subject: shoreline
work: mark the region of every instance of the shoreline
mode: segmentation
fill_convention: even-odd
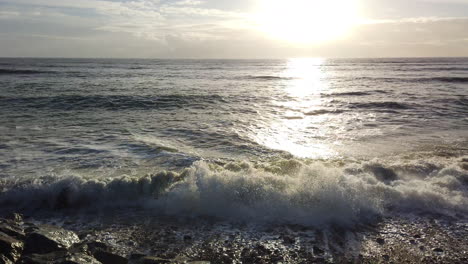
[[[458,219],[445,217],[403,216],[387,217],[374,224],[351,228],[328,227],[323,229],[297,225],[279,224],[263,224],[231,223],[210,218],[196,219],[173,217],[144,218],[140,217],[110,216],[106,219],[99,218],[91,219],[84,225],[71,216],[53,220],[54,225],[45,225],[46,219],[21,218],[19,214],[15,214],[9,219],[1,219],[1,243],[5,244],[5,236],[15,239],[21,247],[12,247],[9,252],[3,247],[0,257],[10,256],[10,263],[179,263],[205,264],[210,263],[450,263],[466,263],[468,254],[468,221],[462,218]],[[44,237],[55,242],[46,244],[50,247],[45,249],[38,241],[44,241]],[[66,234],[60,239],[49,234]]]

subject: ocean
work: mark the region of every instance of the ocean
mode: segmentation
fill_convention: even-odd
[[[300,225],[309,228],[336,226],[349,229],[372,224],[399,216],[416,216],[420,219],[452,218],[462,222],[468,220],[468,58],[320,59],[258,60],[167,60],[133,59],[54,59],[2,58],[0,64],[0,211],[16,211],[37,219],[47,219],[99,213],[99,215],[132,214],[145,219],[181,218],[197,222],[207,218],[223,223],[266,225]],[[81,217],[75,224],[87,224]]]

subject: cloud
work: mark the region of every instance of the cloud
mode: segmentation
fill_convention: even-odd
[[[184,0],[182,1],[177,2],[173,5],[191,6],[201,5],[201,4],[205,3],[205,1],[191,0]]]
[[[171,1],[143,0],[115,2],[116,1],[90,0],[73,1],[69,0],[0,0],[8,10],[0,13],[0,18],[8,18],[14,14],[21,15],[23,21],[34,20],[49,24],[54,23],[67,24],[67,21],[74,21],[86,14],[88,24],[94,24],[88,29],[92,30],[129,33],[142,38],[161,40],[168,34],[184,35],[188,38],[193,38],[194,36],[212,38],[218,37],[215,30],[211,35],[202,25],[216,25],[222,27],[232,28],[237,26],[243,27],[248,16],[241,13],[199,6],[206,2],[193,0]],[[32,13],[41,13],[41,18],[37,17]]]
[[[172,57],[247,58],[307,56],[353,57],[392,56],[443,56],[468,55],[467,41],[468,37],[468,18],[453,16],[419,16],[365,20],[344,38],[319,45],[299,45],[271,39],[258,31],[250,13],[227,7],[231,2],[208,0],[203,1],[191,0],[172,1],[168,0],[132,0],[128,1],[84,0],[0,0],[0,56],[19,56],[106,57]],[[226,7],[220,4],[226,2]],[[458,3],[467,1],[454,1]]]

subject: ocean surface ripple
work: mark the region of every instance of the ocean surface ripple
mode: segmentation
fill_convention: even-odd
[[[3,210],[16,209],[31,214],[51,210],[108,210],[140,207],[153,213],[192,216],[207,216],[244,221],[282,222],[309,225],[333,223],[347,226],[370,221],[396,213],[430,213],[456,217],[466,217],[468,205],[468,58],[370,59],[212,60],[24,59],[0,59],[0,206]]]

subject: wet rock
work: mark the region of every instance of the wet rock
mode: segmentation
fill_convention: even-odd
[[[25,238],[25,234],[22,228],[17,225],[15,225],[4,223],[0,223],[0,232],[4,233],[10,236],[19,240],[23,240]]]
[[[111,247],[108,245],[102,242],[98,241],[93,241],[86,244],[90,252],[94,252],[98,250],[109,251],[111,250]]]
[[[33,254],[25,256],[24,256],[20,259],[19,263],[24,264],[41,264],[58,263],[60,259],[65,259],[68,253],[64,251],[59,251],[61,252],[53,252],[46,254]]]
[[[317,246],[313,246],[313,251],[315,255],[321,255],[325,253],[324,250],[323,250]]]
[[[16,223],[20,223],[23,222],[23,216],[21,214],[17,213],[12,213],[8,215],[7,215],[5,219],[12,221]]]
[[[159,264],[172,263],[172,261],[168,259],[158,258],[160,257],[149,256],[145,256],[131,261],[130,263],[133,264]]]
[[[288,244],[294,244],[296,240],[294,237],[290,236],[283,236],[283,241]]]
[[[381,245],[385,244],[385,239],[381,238],[377,238],[376,241],[377,243]]]
[[[87,244],[85,242],[81,242],[73,245],[68,249],[68,252],[73,254],[77,253],[81,253],[89,255],[93,255],[89,253],[91,252],[90,251]]]
[[[25,264],[50,264],[54,263],[65,264],[99,264],[101,263],[91,256],[81,253],[70,253],[64,251],[54,252],[46,254],[34,254],[27,256],[23,257],[18,263]]]
[[[0,233],[0,253],[15,263],[20,257],[24,247],[24,243],[23,242],[12,237],[4,233]]]
[[[112,252],[112,250],[111,246],[99,241],[91,241],[93,242],[88,242],[86,245],[89,252],[99,261],[104,264],[108,264],[106,263],[113,264],[124,264],[129,263],[127,259],[119,255]]]
[[[113,253],[107,250],[103,250],[99,249],[93,252],[93,256],[99,261],[104,264],[127,264],[128,262],[128,260],[126,258],[119,255]]]
[[[58,227],[46,225],[43,225],[36,228],[32,228],[31,233],[28,234],[25,241],[25,254],[37,253],[38,254],[45,254],[56,251],[66,250],[74,244],[79,242],[79,238],[74,232],[63,229]]]
[[[129,263],[133,263],[138,260],[146,256],[145,254],[141,253],[133,253],[129,255]]]
[[[82,253],[76,253],[66,257],[64,260],[59,263],[61,264],[101,264],[101,262],[90,256]]]
[[[2,254],[0,254],[0,263],[5,264],[13,264],[15,263]]]

